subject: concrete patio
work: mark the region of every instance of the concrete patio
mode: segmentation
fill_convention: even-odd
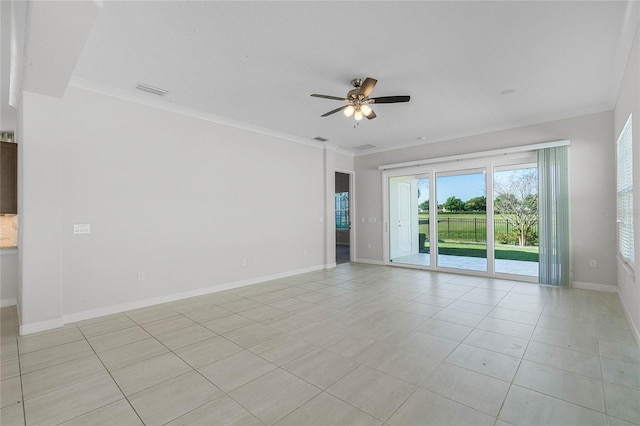
[[[442,267],[487,272],[487,259],[483,258],[463,256],[441,255],[437,255],[437,266]],[[515,260],[495,259],[495,272],[500,273],[529,276],[538,277],[538,262],[521,261]],[[430,266],[430,253],[419,253],[393,259],[392,262],[406,264],[422,266]]]

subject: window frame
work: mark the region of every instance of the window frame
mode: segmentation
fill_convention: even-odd
[[[630,114],[616,141],[616,208],[617,254],[621,261],[633,270],[635,270],[635,241],[634,206],[633,193],[634,189],[633,172],[633,149],[632,126],[632,114]]]

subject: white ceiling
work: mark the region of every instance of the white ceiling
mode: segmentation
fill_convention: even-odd
[[[141,81],[170,91],[160,100],[310,140],[320,135],[344,150],[369,143],[379,147],[362,153],[404,146],[427,142],[612,109],[640,15],[640,3],[623,1],[403,2],[327,2],[223,2],[205,1],[121,2],[105,1],[73,74],[75,81],[87,81],[157,99],[133,88]],[[355,121],[338,114],[322,119],[320,115],[341,105],[339,101],[311,98],[311,92],[344,97],[353,78],[373,77],[379,80],[372,96],[411,95],[410,103],[374,106],[378,119],[364,120],[354,129]],[[502,95],[504,90],[514,90],[514,94]]]

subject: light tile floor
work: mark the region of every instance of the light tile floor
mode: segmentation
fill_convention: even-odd
[[[569,289],[556,289],[512,281],[358,264],[344,264],[333,270],[325,270],[77,323],[39,334],[18,337],[15,308],[1,309],[1,396],[0,423],[4,425],[137,425],[141,424],[342,425],[619,425],[640,424],[640,352],[615,294]]]

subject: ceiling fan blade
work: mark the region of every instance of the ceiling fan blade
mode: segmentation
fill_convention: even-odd
[[[321,116],[321,117],[325,117],[333,114],[342,110],[343,110],[349,106],[350,105],[344,105],[344,106],[337,108],[322,115]]]
[[[377,82],[377,80],[372,78],[367,77],[358,89],[356,94],[361,94],[365,97],[368,97],[374,88]]]
[[[377,116],[373,110],[370,110],[372,111],[368,114],[370,115],[365,115],[366,118],[370,120],[376,118]]]
[[[312,94],[309,96],[321,98],[335,100],[346,101],[348,100],[343,97],[339,97],[326,95],[316,94]]]
[[[394,103],[407,102],[410,100],[410,96],[406,95],[406,96],[402,95],[404,96],[386,96],[382,97],[372,98],[370,100],[377,104],[386,103]]]

